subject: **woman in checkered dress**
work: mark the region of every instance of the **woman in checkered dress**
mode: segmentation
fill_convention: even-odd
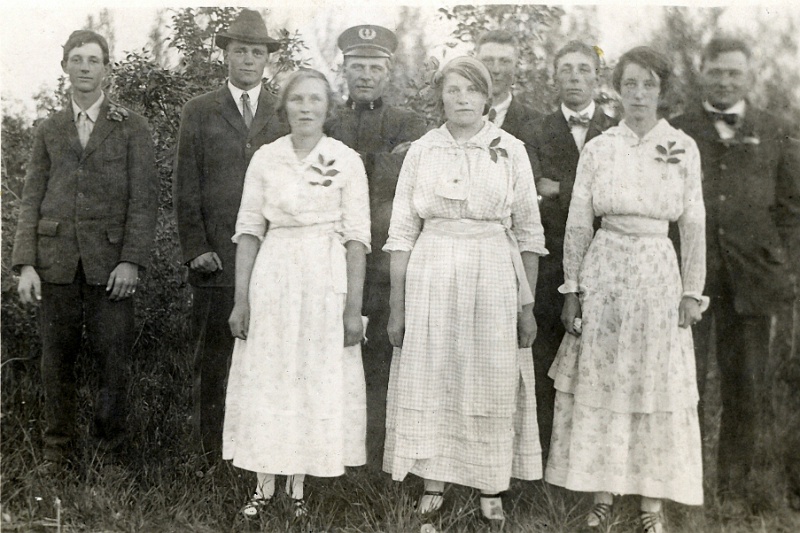
[[[541,457],[536,416],[531,346],[537,330],[532,312],[538,257],[546,254],[530,163],[522,142],[482,118],[491,90],[491,78],[484,65],[470,57],[452,59],[433,80],[447,122],[412,144],[400,173],[387,244],[383,249],[392,253],[389,337],[396,349],[390,375],[384,469],[400,481],[410,472],[425,479],[425,491],[417,507],[422,514],[438,510],[446,481],[474,487],[482,491],[481,508],[485,517],[502,523],[503,513],[498,493],[508,488],[511,476],[530,480],[542,477]]]

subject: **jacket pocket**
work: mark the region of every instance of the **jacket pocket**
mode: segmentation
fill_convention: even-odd
[[[53,237],[57,235],[58,231],[59,222],[57,221],[46,219],[41,219],[38,224],[37,229],[37,234],[40,235]]]
[[[114,244],[118,244],[122,242],[124,234],[124,227],[112,227],[107,229],[107,236],[109,243]]]

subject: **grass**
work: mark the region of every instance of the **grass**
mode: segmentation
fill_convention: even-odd
[[[397,484],[386,475],[359,467],[338,478],[308,478],[306,484],[311,514],[304,520],[293,519],[288,499],[279,491],[265,518],[247,523],[238,513],[254,487],[254,477],[225,463],[210,463],[193,452],[195,440],[191,432],[191,358],[186,349],[174,350],[155,344],[137,349],[130,389],[130,440],[123,458],[115,461],[100,454],[87,429],[91,412],[91,366],[79,367],[80,426],[84,431],[78,439],[78,457],[72,470],[53,476],[37,472],[41,459],[42,397],[36,360],[15,360],[3,364],[1,470],[2,512],[0,527],[4,531],[45,532],[301,532],[404,533],[421,531],[423,524],[412,509],[423,487],[416,477]],[[667,502],[666,519],[670,533],[735,533],[754,532],[775,533],[800,531],[800,514],[791,511],[785,500],[785,477],[776,460],[781,433],[787,431],[781,410],[800,413],[797,387],[780,379],[782,366],[774,364],[770,374],[775,383],[769,402],[776,412],[762,443],[764,461],[750,484],[751,498],[723,501],[709,497],[704,507],[689,507]],[[514,481],[505,501],[508,532],[567,533],[580,530],[591,498],[543,483]],[[487,530],[480,517],[477,491],[457,486],[448,486],[442,511],[429,523],[436,532],[474,532]],[[616,502],[607,532],[626,533],[638,531],[638,500],[624,496]],[[720,415],[715,369],[711,367],[706,434],[712,436]],[[707,490],[714,487],[714,438],[709,438],[704,449]]]

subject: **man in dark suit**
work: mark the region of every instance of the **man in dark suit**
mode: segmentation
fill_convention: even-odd
[[[101,89],[110,67],[107,40],[93,31],[81,30],[72,33],[63,48],[62,68],[71,81],[71,98],[67,107],[48,118],[37,128],[25,184],[12,257],[13,266],[20,272],[18,291],[24,304],[40,302],[42,350],[41,366],[45,397],[44,467],[54,470],[69,460],[75,434],[76,392],[74,368],[85,326],[93,356],[99,360],[99,389],[95,400],[94,431],[104,449],[115,452],[123,441],[126,425],[126,390],[134,328],[133,296],[138,282],[139,271],[146,266],[155,233],[158,179],[155,166],[152,138],[144,118],[111,102]]]
[[[492,77],[491,107],[486,118],[504,130],[525,143],[535,176],[537,175],[537,162],[533,156],[532,147],[533,123],[542,116],[523,104],[512,95],[512,88],[516,80],[516,71],[519,60],[519,44],[515,34],[502,30],[492,30],[481,35],[476,44],[475,57],[486,66]]]
[[[763,428],[760,422],[764,390],[764,364],[768,357],[771,316],[789,311],[794,292],[792,274],[797,272],[797,253],[800,240],[800,174],[797,136],[786,122],[753,106],[745,97],[752,82],[749,47],[738,39],[716,38],[711,40],[702,55],[701,78],[706,98],[671,122],[696,140],[701,155],[704,179],[703,188],[707,217],[707,267],[706,292],[711,298],[710,315],[694,327],[699,389],[703,392],[712,323],[716,326],[716,355],[721,377],[722,415],[719,440],[718,471],[720,489],[741,492],[755,459],[756,443]]]
[[[414,112],[387,105],[382,99],[390,78],[394,52],[398,44],[396,36],[388,28],[372,25],[361,25],[349,28],[340,35],[337,43],[344,56],[343,72],[347,83],[349,96],[344,106],[339,107],[326,125],[326,133],[360,153],[368,175],[372,235],[371,252],[368,256],[364,292],[364,312],[369,318],[363,355],[367,394],[367,464],[374,469],[381,470],[385,427],[385,409],[392,350],[387,331],[390,284],[389,272],[390,256],[381,250],[387,239],[393,201],[399,172],[409,144],[423,135],[426,130],[425,121]]]
[[[540,211],[549,255],[540,259],[534,310],[539,332],[533,346],[536,381],[537,411],[542,447],[546,455],[551,438],[555,392],[553,382],[547,375],[565,332],[560,317],[564,299],[557,289],[563,282],[563,245],[566,221],[580,153],[584,144],[618,122],[594,103],[593,96],[597,85],[600,61],[595,49],[579,41],[571,41],[557,52],[554,61],[554,75],[560,101],[559,109],[544,118],[534,126],[533,151],[540,167],[539,173],[535,175],[537,191],[540,198]]]
[[[203,450],[219,456],[221,452],[226,378],[234,342],[227,322],[233,306],[235,273],[235,245],[231,242],[242,194],[244,176],[251,157],[260,146],[275,140],[289,131],[274,114],[274,98],[262,85],[262,78],[270,53],[279,49],[279,43],[269,36],[263,19],[256,11],[243,10],[227,30],[217,35],[215,44],[224,50],[229,77],[225,86],[191,100],[183,107],[174,176],[174,195],[182,255],[189,268],[189,281],[193,290],[194,370],[194,421]]]

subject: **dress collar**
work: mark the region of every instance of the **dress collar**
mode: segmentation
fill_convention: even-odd
[[[576,116],[587,117],[591,120],[594,115],[596,107],[594,100],[592,100],[585,108],[577,112],[569,108],[563,103],[561,105],[561,111],[565,119],[565,120],[569,121],[569,117]]]
[[[101,92],[100,96],[85,112],[93,124],[97,122],[101,107],[105,98],[104,92]],[[77,103],[71,98],[74,119],[77,119],[78,115],[83,111]]]

